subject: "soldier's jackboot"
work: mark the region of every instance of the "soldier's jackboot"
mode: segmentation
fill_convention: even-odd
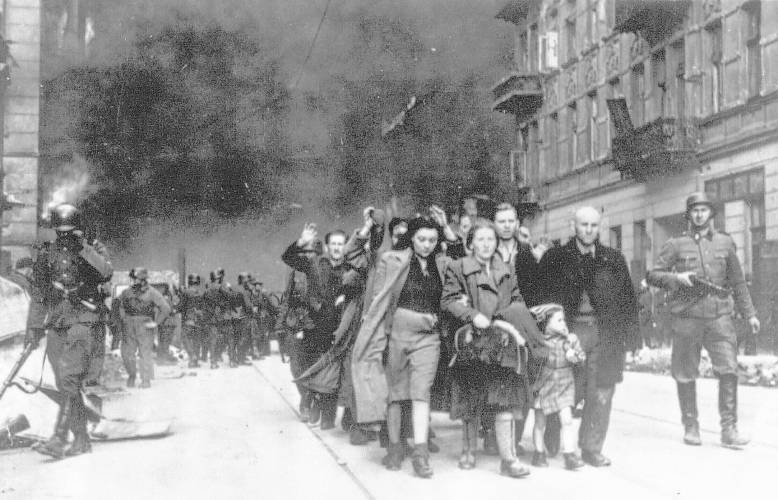
[[[58,418],[55,424],[55,428],[54,433],[50,439],[35,448],[35,451],[52,457],[56,459],[62,459],[65,455],[65,448],[67,444],[67,440],[69,431],[69,424],[72,413],[74,397],[69,395],[64,398]]]
[[[702,444],[701,440],[698,420],[698,416],[696,392],[696,383],[694,381],[687,383],[677,382],[677,387],[678,397],[684,429],[684,435],[683,440],[686,445],[698,446]]]
[[[86,409],[80,396],[75,398],[75,404],[72,411],[71,424],[71,429],[74,435],[74,441],[65,451],[65,456],[74,456],[93,451],[87,429]]]
[[[318,398],[321,405],[321,417],[320,430],[329,430],[334,428],[337,411],[337,395],[327,394],[323,394]]]
[[[724,447],[739,448],[748,444],[750,440],[739,436],[737,428],[737,390],[738,380],[736,375],[732,374],[728,374],[719,376],[719,410],[721,422],[721,442]]]

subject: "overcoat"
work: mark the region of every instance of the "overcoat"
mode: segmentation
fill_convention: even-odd
[[[567,244],[549,249],[539,263],[544,302],[554,302],[563,306],[569,327],[574,332],[574,321],[578,314],[583,290],[587,291],[598,323],[599,339],[593,340],[579,335],[585,350],[589,351],[596,346],[600,354],[597,371],[597,385],[603,387],[611,386],[623,380],[624,357],[627,350],[638,346],[639,336],[638,307],[635,292],[624,257],[619,251],[596,242],[594,257],[594,278],[588,284],[581,273],[581,254],[573,237]],[[597,342],[594,347],[590,342]]]
[[[372,297],[365,297],[365,302],[370,304],[367,308],[353,348],[351,365],[356,407],[356,418],[359,423],[365,423],[385,420],[388,398],[388,386],[383,363],[384,353],[388,341],[387,332],[391,332],[391,323],[397,304],[398,299],[408,275],[413,249],[387,251],[379,259],[372,288]],[[436,258],[439,276],[443,279],[448,261],[446,257],[440,254]]]

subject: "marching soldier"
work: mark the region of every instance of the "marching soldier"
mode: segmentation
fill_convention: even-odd
[[[238,274],[238,287],[232,292],[231,297],[232,307],[234,312],[233,327],[235,362],[234,366],[241,364],[249,364],[248,355],[251,345],[251,324],[250,322],[253,311],[252,306],[250,286],[250,274],[243,272]]]
[[[668,289],[668,304],[672,316],[671,327],[673,338],[671,369],[677,384],[678,396],[685,430],[684,442],[689,445],[701,445],[699,430],[695,380],[698,375],[701,347],[705,347],[710,355],[714,371],[719,380],[719,407],[722,445],[737,448],[747,444],[748,440],[738,435],[737,425],[737,339],[732,317],[735,305],[749,323],[752,333],[757,334],[760,327],[736,252],[735,243],[729,235],[715,230],[711,224],[715,209],[705,193],[694,193],[686,199],[686,217],[689,222],[689,232],[666,242],[657,258],[655,268],[648,273],[648,284]]]
[[[202,344],[206,337],[204,331],[203,317],[204,313],[204,292],[201,286],[201,277],[197,274],[189,274],[187,277],[187,288],[182,291],[180,300],[179,309],[182,316],[182,333],[185,349],[189,357],[189,368],[195,368],[199,367],[199,357]]]
[[[167,301],[162,294],[148,284],[148,271],[142,267],[135,267],[130,272],[130,277],[133,281],[133,285],[122,291],[119,297],[120,307],[119,313],[122,319],[124,336],[122,343],[121,352],[125,368],[128,374],[127,387],[134,387],[137,373],[136,360],[136,353],[138,354],[141,379],[140,388],[150,388],[150,382],[154,375],[154,369],[152,354],[154,339],[158,331],[158,325],[162,324],[171,313],[171,309]]]
[[[62,396],[53,434],[49,440],[35,447],[36,451],[57,458],[91,452],[91,447],[86,425],[86,409],[81,394],[82,386],[88,374],[93,348],[96,325],[100,325],[100,302],[102,298],[99,285],[110,280],[113,271],[105,248],[85,241],[81,212],[73,205],[63,204],[55,207],[51,215],[51,225],[56,232],[56,240],[40,249],[33,270],[34,296],[41,298],[31,304],[30,318],[43,321],[34,321],[28,327],[25,343],[37,346],[44,329],[48,330],[47,353],[55,374],[57,388]],[[74,432],[73,444],[68,446],[68,431]]]
[[[232,338],[231,309],[229,291],[224,283],[225,272],[223,268],[218,268],[210,273],[210,283],[204,294],[205,315],[209,333],[210,367],[214,369],[219,368],[219,363],[225,345]]]

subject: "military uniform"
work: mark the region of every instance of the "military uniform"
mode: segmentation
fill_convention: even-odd
[[[689,444],[699,444],[699,431],[697,414],[695,380],[698,375],[701,348],[705,347],[711,358],[714,373],[719,377],[719,408],[722,430],[722,441],[728,441],[726,434],[736,432],[737,352],[737,338],[732,318],[735,306],[747,318],[755,317],[756,313],[749,294],[733,240],[729,235],[709,228],[701,233],[687,233],[667,241],[661,250],[653,270],[648,273],[648,283],[668,290],[668,305],[671,315],[671,328],[673,339],[671,370],[677,384],[683,422],[687,430],[685,441]],[[718,289],[697,284],[691,288],[679,282],[678,273],[691,272],[713,284]]]
[[[247,362],[247,357],[251,342],[250,321],[252,310],[250,292],[242,285],[237,289],[230,291],[230,298],[232,318],[232,337],[230,345],[230,361],[233,366],[238,364]]]
[[[128,386],[133,386],[137,374],[136,362],[136,352],[140,359],[139,366],[142,383],[142,387],[148,387],[154,375],[152,355],[154,339],[157,332],[157,326],[149,326],[153,323],[160,325],[166,320],[171,311],[168,301],[154,288],[147,285],[143,286],[133,285],[122,292],[119,298],[120,304],[120,313],[124,328],[124,335],[121,350],[125,368],[128,374]]]
[[[30,329],[37,332],[48,331],[47,344],[47,353],[54,372],[57,388],[63,396],[53,436],[48,442],[36,448],[40,452],[60,458],[69,451],[73,454],[82,453],[91,449],[86,428],[86,411],[80,392],[88,374],[95,341],[96,326],[101,326],[100,306],[102,299],[99,285],[111,279],[113,270],[104,247],[97,248],[86,243],[79,237],[59,238],[40,250],[33,271],[34,290],[30,314]],[[73,431],[76,440],[70,450],[65,450],[69,430]]]
[[[209,285],[204,294],[205,316],[208,329],[210,363],[212,368],[217,368],[225,345],[232,338],[231,307],[228,291],[224,285],[214,282]]]
[[[201,346],[205,342],[207,337],[204,322],[204,291],[199,287],[188,287],[182,291],[179,306],[179,311],[182,316],[182,334],[185,349],[190,359],[189,363],[190,367],[197,367],[200,358]]]

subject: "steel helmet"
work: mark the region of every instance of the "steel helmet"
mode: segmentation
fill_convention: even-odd
[[[201,279],[199,275],[195,273],[189,273],[187,277],[187,285],[190,286],[199,285],[201,281]]]
[[[129,274],[130,278],[134,279],[143,280],[148,280],[148,272],[146,268],[142,267],[136,267],[131,270]]]
[[[223,268],[218,268],[210,272],[210,280],[212,283],[217,282],[221,283],[222,282],[225,275],[225,272]]]
[[[51,215],[51,226],[54,230],[62,232],[72,231],[76,229],[82,229],[81,212],[74,206],[70,204],[60,204],[53,209]]]
[[[250,274],[246,272],[242,272],[238,274],[238,285],[242,285],[249,282],[250,280]]]
[[[706,193],[702,192],[695,192],[687,197],[686,202],[686,213],[688,214],[692,207],[702,204],[708,206],[713,213],[715,210],[712,202]]]

